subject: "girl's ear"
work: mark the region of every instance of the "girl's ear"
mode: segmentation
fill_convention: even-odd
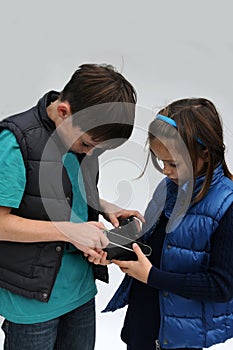
[[[57,111],[60,118],[65,119],[70,116],[71,116],[71,108],[69,103],[67,102],[60,102],[57,107]]]
[[[201,157],[203,160],[203,161],[207,162],[209,159],[209,152],[206,148],[206,150],[203,150],[201,153]]]

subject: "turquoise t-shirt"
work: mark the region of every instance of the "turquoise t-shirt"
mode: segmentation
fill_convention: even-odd
[[[8,320],[17,323],[26,324],[44,322],[60,316],[84,304],[93,298],[97,292],[91,265],[86,260],[86,259],[74,249],[66,249],[63,256],[61,267],[59,271],[48,303],[44,303],[33,299],[28,299],[10,292],[0,287],[0,314]],[[18,208],[20,204],[24,191],[26,180],[25,168],[20,148],[13,133],[7,130],[0,132],[0,206]],[[68,152],[63,160],[65,166],[72,184],[73,198],[71,221],[76,222],[87,221],[87,207],[84,196],[85,192],[78,161],[76,157],[72,152]]]

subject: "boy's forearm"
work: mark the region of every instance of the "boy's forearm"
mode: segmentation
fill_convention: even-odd
[[[0,240],[18,242],[27,242],[50,241],[68,241],[67,237],[58,227],[55,222],[44,221],[27,219],[11,214],[11,209],[7,208],[1,207],[0,212]]]

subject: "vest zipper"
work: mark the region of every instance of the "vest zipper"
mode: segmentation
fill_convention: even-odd
[[[159,340],[155,340],[156,350],[161,350],[160,344]]]

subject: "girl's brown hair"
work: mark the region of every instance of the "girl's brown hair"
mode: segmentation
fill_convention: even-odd
[[[196,181],[196,172],[197,160],[203,153],[203,151],[207,151],[208,158],[205,179],[202,187],[194,200],[196,202],[202,199],[208,191],[211,183],[214,170],[219,164],[222,164],[224,175],[232,180],[233,177],[227,166],[225,159],[225,146],[223,140],[223,133],[222,122],[220,116],[212,102],[204,98],[187,98],[175,101],[159,111],[159,114],[169,117],[175,121],[177,129],[169,124],[161,120],[155,118],[151,123],[149,127],[149,142],[158,137],[173,138],[177,138],[177,134],[183,141],[187,148],[193,169],[194,185]]]

